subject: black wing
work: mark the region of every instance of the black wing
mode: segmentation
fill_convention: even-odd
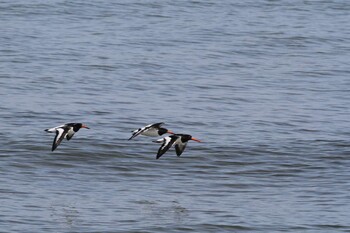
[[[56,135],[54,139],[52,147],[52,151],[54,151],[62,141],[67,133],[68,129],[60,128],[59,127],[56,131]]]
[[[182,154],[186,147],[187,143],[187,142],[185,143],[180,143],[175,145],[175,147],[176,153],[178,157]]]
[[[159,122],[161,123],[156,123],[149,126],[149,128],[154,127],[154,128],[158,128],[159,129],[160,128],[163,123],[164,125],[164,122]]]
[[[130,140],[134,138],[146,130],[146,127],[142,128],[138,128],[140,129],[133,131],[132,136],[127,140]]]
[[[173,135],[171,136],[166,137],[163,139],[163,143],[159,149],[157,155],[156,159],[159,159],[174,143],[178,138],[178,137]]]

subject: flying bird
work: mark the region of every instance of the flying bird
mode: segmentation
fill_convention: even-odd
[[[161,123],[157,123],[148,125],[144,127],[132,131],[132,136],[127,140],[130,140],[134,138],[139,135],[141,135],[153,137],[157,137],[162,135],[166,133],[173,134],[174,134],[173,132],[165,128],[162,128],[161,125],[165,123],[162,122]]]
[[[46,132],[50,132],[51,133],[55,132],[56,134],[55,138],[54,138],[52,147],[52,151],[54,151],[62,141],[65,137],[68,141],[69,140],[73,137],[75,133],[79,131],[80,128],[84,128],[88,129],[90,128],[81,123],[69,123],[62,125],[49,129],[45,129]]]
[[[162,144],[158,151],[156,159],[158,159],[165,153],[174,145],[175,147],[176,153],[178,157],[182,154],[186,147],[189,140],[198,141],[196,142],[201,142],[201,141],[195,138],[190,135],[186,134],[174,134],[164,138],[153,141],[157,143],[162,143]]]

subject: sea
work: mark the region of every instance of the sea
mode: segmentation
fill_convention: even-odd
[[[346,0],[221,0],[93,0],[0,0],[0,233],[15,232],[158,233],[295,232],[350,232],[350,2]],[[164,127],[176,133],[189,134],[203,142],[190,141],[180,158],[172,147],[158,160],[156,155],[160,145],[152,141],[162,138],[142,136],[129,140],[132,131],[147,125],[164,121]],[[71,122],[86,124],[91,129],[81,129],[70,141],[64,140],[53,153],[51,147],[55,135],[43,130]]]

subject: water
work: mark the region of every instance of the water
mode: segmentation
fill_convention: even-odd
[[[350,3],[346,1],[53,1],[2,1],[0,5],[0,46],[0,232],[288,232],[350,232],[350,147],[349,134],[350,117],[349,42]],[[145,125],[163,121],[172,131],[191,134],[204,143],[190,142],[180,159],[172,149],[158,160],[154,159],[159,145],[151,142],[152,138],[140,137],[128,142],[130,131]],[[81,129],[71,141],[64,141],[55,152],[50,152],[53,135],[42,130],[68,122],[83,122],[92,129]]]

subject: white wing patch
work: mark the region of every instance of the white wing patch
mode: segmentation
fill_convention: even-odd
[[[62,125],[52,128],[44,130],[48,132],[54,133],[60,128],[62,128],[66,125]]]
[[[66,136],[66,132],[68,131],[62,128],[57,128],[56,131],[56,135],[54,139],[52,147],[52,151],[54,151],[61,142]]]
[[[170,137],[166,137],[164,138],[163,139],[163,143],[161,147],[160,146],[160,150],[164,150],[169,144],[171,142],[171,138]]]
[[[61,138],[62,138],[61,141],[63,139],[62,136],[64,137],[63,134],[65,130],[63,128],[59,128],[55,130],[58,132],[55,138],[55,142],[57,143],[60,139]]]
[[[157,155],[156,159],[159,159],[165,152],[169,150],[169,149],[174,143],[178,138],[177,136],[171,135],[173,136],[168,136],[162,139],[163,141],[163,143],[159,149]],[[162,141],[156,140],[159,142],[160,142]]]

